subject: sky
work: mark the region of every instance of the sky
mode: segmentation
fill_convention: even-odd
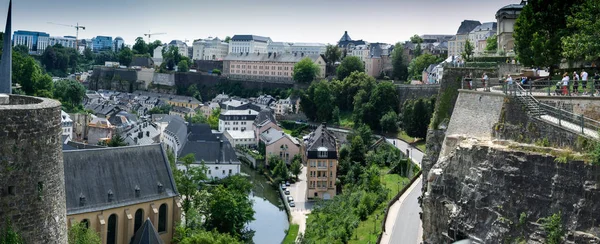
[[[488,22],[495,22],[495,14],[498,9],[506,5],[520,2],[520,0],[321,0],[302,0],[298,1],[280,0],[141,0],[15,0],[13,4],[13,30],[25,30],[46,32],[53,36],[75,36],[75,28],[47,23],[50,22],[71,25],[79,24],[87,28],[80,31],[79,38],[91,38],[100,35],[122,37],[126,44],[132,45],[134,40],[145,33],[167,33],[151,37],[166,42],[176,39],[192,41],[199,38],[232,36],[236,34],[251,34],[271,37],[272,41],[337,43],[346,30],[354,40],[362,39],[369,42],[394,43],[407,40],[414,34],[455,34],[462,21],[466,19]],[[0,22],[4,28],[8,4],[8,0],[0,0]]]

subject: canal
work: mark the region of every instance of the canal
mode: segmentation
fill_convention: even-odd
[[[253,185],[253,189],[249,196],[254,201],[253,208],[255,212],[254,216],[255,220],[249,223],[249,228],[255,231],[253,242],[257,244],[280,244],[285,237],[285,232],[289,227],[288,217],[281,199],[280,199],[278,191],[270,185],[265,177],[252,169],[247,164],[241,164],[241,170],[243,175],[248,177]]]

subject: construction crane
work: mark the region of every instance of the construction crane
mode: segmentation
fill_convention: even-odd
[[[148,41],[150,44],[151,38],[152,36],[159,35],[163,35],[167,33],[151,33],[149,30],[149,33],[146,33],[143,35],[148,37]]]
[[[81,26],[77,23],[76,25],[58,24],[59,23],[47,22],[50,24],[65,26],[75,28],[76,30],[76,44],[75,48],[77,51],[78,47],[78,35],[79,29],[85,30],[87,28],[83,26]]]

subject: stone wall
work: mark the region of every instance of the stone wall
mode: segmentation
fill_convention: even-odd
[[[135,70],[123,69],[111,67],[95,66],[93,70],[93,74],[88,80],[88,88],[92,90],[105,89],[109,90],[113,90],[125,92],[130,92],[138,89],[137,79],[137,71]]]
[[[175,74],[171,73],[154,73],[152,83],[157,85],[168,86],[175,86]]]
[[[534,152],[536,147],[513,149],[523,144],[506,146],[509,142],[493,143],[489,141],[480,142],[472,139],[467,140],[447,137],[446,142],[451,141],[453,150],[435,164],[428,177],[428,189],[423,198],[423,231],[425,243],[449,243],[453,241],[468,238],[478,243],[544,243],[546,234],[538,222],[539,218],[544,218],[556,213],[561,214],[561,225],[567,232],[566,239],[568,243],[598,243],[600,234],[598,213],[600,209],[600,189],[597,184],[600,177],[600,166],[593,166],[577,161],[565,163],[556,163],[552,152],[540,154]]]
[[[433,96],[437,96],[439,92],[440,85],[396,85],[399,96],[399,104],[401,108],[404,103],[408,100],[424,98],[429,98]]]
[[[488,92],[479,92],[463,90],[461,89],[450,121],[446,133],[447,136],[456,135],[466,135],[477,138],[486,139],[491,139],[493,132],[494,125],[499,121],[505,98],[504,94],[500,94]]]
[[[494,137],[500,139],[512,140],[518,142],[529,143],[552,147],[565,148],[570,148],[579,151],[586,151],[591,144],[590,139],[585,138],[576,133],[570,131],[558,126],[544,121],[537,118],[531,118],[527,113],[526,109],[518,101],[515,97],[507,97],[500,120],[494,127]]]
[[[569,97],[557,96],[536,96],[536,99],[541,102],[551,106],[560,108],[575,114],[584,115],[584,116],[597,121],[600,121],[600,97],[585,97],[573,96]]]
[[[194,63],[198,71],[204,71],[206,72],[211,71],[214,69],[218,69],[222,71],[223,71],[223,61],[200,60],[194,60]]]
[[[22,236],[25,243],[67,243],[65,187],[61,140],[61,110],[60,103],[50,99],[11,95],[9,105],[0,105],[0,131],[2,139],[0,143],[0,230],[5,229],[6,220],[10,221],[16,232]]]
[[[519,64],[503,63],[498,63],[498,69],[497,76],[488,76],[491,78],[493,77],[498,78],[504,76],[505,76],[508,74],[514,74],[512,75],[520,74],[522,70],[524,67],[523,66]]]

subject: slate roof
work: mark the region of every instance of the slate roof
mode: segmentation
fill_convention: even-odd
[[[207,124],[192,124],[188,126],[188,134],[187,141],[218,141],[217,136],[214,135],[209,125]]]
[[[348,33],[349,32],[345,31],[343,36],[342,37],[339,42],[343,42],[352,41],[352,40],[348,34]]]
[[[457,32],[457,35],[462,35],[470,33],[471,31],[481,24],[479,21],[471,20],[464,20],[461,24]]]
[[[163,244],[163,242],[160,236],[155,228],[149,218],[143,223],[143,224],[137,231],[134,236],[130,244]]]
[[[256,42],[262,42],[267,43],[272,40],[268,37],[259,36],[255,35],[234,35],[231,39],[231,41],[248,41],[253,40]]]
[[[236,53],[230,53],[222,60],[227,61],[238,61],[261,62],[275,62],[292,63],[296,63],[306,57],[310,58],[313,62],[317,60],[320,56],[319,54],[309,54],[301,55],[300,53],[290,54],[280,54],[274,55],[276,54],[260,53],[247,53],[249,54],[243,53],[244,54]]]
[[[91,212],[173,197],[178,195],[173,177],[166,154],[161,144],[154,144],[150,145],[67,151],[63,152],[66,195],[67,214],[75,214]]]
[[[471,31],[471,33],[482,31],[496,31],[497,27],[497,23],[495,22],[487,22],[478,26]]]
[[[510,4],[503,7],[497,11],[496,16],[497,18],[500,14],[505,13],[514,14],[514,13],[522,11],[523,7],[524,9],[525,4],[523,2],[520,4]]]
[[[270,121],[276,124],[276,120],[271,110],[266,109],[262,109],[258,114],[255,120],[255,124],[258,125],[262,125],[269,121]]]
[[[299,143],[297,139],[285,133],[274,128],[269,128],[269,129],[263,132],[260,136],[262,141],[264,141],[266,145],[269,145],[274,143],[285,137],[289,139],[293,143],[297,145],[299,145]]]
[[[317,151],[319,147],[326,147],[330,151],[336,151],[336,140],[333,134],[327,129],[325,125],[320,125],[315,131],[311,133],[307,143],[307,150],[312,151]]]
[[[181,145],[185,144],[187,137],[188,132],[187,127],[184,121],[180,118],[178,119],[172,119],[169,123],[167,127],[165,128],[165,132],[169,133],[175,136],[180,143]]]

